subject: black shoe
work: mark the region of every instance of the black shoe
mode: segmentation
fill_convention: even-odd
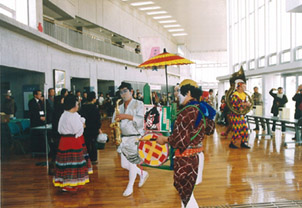
[[[229,147],[234,149],[238,149],[238,147],[231,142],[229,145]]]
[[[252,130],[256,130],[254,131],[259,130],[259,128],[255,128]]]
[[[248,144],[247,142],[242,142],[241,145],[242,148],[245,148],[250,149],[251,148]]]
[[[293,137],[292,140],[296,140],[296,137]]]

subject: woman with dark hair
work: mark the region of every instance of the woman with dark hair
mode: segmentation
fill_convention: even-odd
[[[179,111],[173,128],[173,132],[169,137],[161,136],[158,137],[157,142],[162,145],[168,143],[175,149],[174,170],[174,185],[180,195],[182,207],[198,208],[198,205],[194,197],[193,192],[195,185],[201,183],[204,159],[203,148],[202,144],[205,137],[205,135],[213,134],[215,126],[213,119],[216,113],[214,109],[208,104],[204,102],[199,102],[200,97],[202,92],[195,81],[186,79],[180,85],[179,101],[183,109]]]
[[[89,178],[88,173],[92,173],[91,162],[88,155],[83,135],[85,123],[85,118],[82,117],[77,113],[78,109],[78,103],[74,95],[67,95],[64,100],[64,111],[59,121],[58,127],[58,131],[61,136],[56,158],[56,169],[53,181],[55,187],[61,187],[63,191],[77,191],[78,188],[84,185],[89,182]]]
[[[87,96],[87,102],[83,104],[80,111],[80,115],[84,117],[86,120],[86,127],[84,131],[84,136],[89,156],[92,162],[92,164],[97,164],[97,151],[96,140],[99,133],[101,133],[101,128],[100,113],[96,105],[95,106],[96,100],[96,93],[94,92],[89,92]]]

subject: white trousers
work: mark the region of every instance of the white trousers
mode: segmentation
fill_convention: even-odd
[[[128,186],[126,186],[130,188],[131,186],[133,187],[135,180],[137,175],[141,175],[141,170],[136,166],[138,165],[129,162],[126,157],[122,154],[121,155],[121,167],[128,170],[129,172],[129,179]]]
[[[202,176],[204,165],[204,153],[202,152],[200,153],[199,154],[199,158],[198,173],[196,183],[196,185],[200,184],[202,181]],[[193,192],[188,203],[186,207],[187,208],[199,208],[198,204],[195,198]],[[181,208],[185,208],[184,204],[181,201]]]

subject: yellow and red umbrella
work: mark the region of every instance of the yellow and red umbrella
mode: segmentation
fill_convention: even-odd
[[[156,67],[165,66],[166,85],[167,97],[168,95],[168,81],[167,70],[167,66],[174,65],[183,65],[195,63],[193,62],[180,56],[166,52],[166,49],[164,49],[164,52],[155,56],[144,62],[137,67],[142,68],[149,68]],[[169,103],[168,104],[169,106]]]

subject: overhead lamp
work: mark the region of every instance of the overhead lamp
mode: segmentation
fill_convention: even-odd
[[[162,7],[158,6],[154,6],[152,7],[144,7],[138,9],[142,11],[153,10],[159,9]]]
[[[186,33],[176,33],[172,34],[172,36],[185,36],[189,34]]]
[[[170,15],[167,15],[163,16],[156,16],[152,18],[154,19],[162,19],[171,18],[171,16]]]
[[[168,12],[164,11],[155,11],[151,12],[147,12],[147,15],[152,15],[161,14],[165,14]]]
[[[158,22],[162,24],[169,23],[175,23],[177,21],[175,20],[163,20],[161,21]]]
[[[165,25],[162,27],[166,28],[179,27],[180,27],[180,24],[173,24],[171,25]]]
[[[177,29],[170,29],[167,31],[172,32],[180,32],[185,30],[181,28]]]
[[[135,6],[141,6],[154,4],[154,2],[152,1],[144,1],[142,2],[135,2],[130,4],[130,5]]]

